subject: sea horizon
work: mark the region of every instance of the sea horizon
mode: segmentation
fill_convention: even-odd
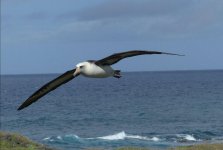
[[[155,70],[139,71],[122,71],[121,69],[121,73],[128,73],[143,72],[179,72],[194,71],[223,71],[223,69],[185,69],[185,70],[183,69],[181,70]],[[61,74],[65,72],[66,72],[65,70],[64,72],[52,73],[28,73],[12,74],[0,74],[0,76],[6,76],[21,75],[50,75]]]

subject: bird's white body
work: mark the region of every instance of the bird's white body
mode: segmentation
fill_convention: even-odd
[[[99,66],[94,64],[96,63],[87,62],[83,62],[76,65],[77,68],[80,68],[80,74],[81,74],[87,77],[98,78],[104,78],[108,77],[113,76],[115,71],[112,67],[107,65],[105,66]]]

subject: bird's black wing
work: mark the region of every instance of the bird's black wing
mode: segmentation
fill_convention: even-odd
[[[48,93],[52,91],[61,85],[66,83],[74,78],[75,76],[73,75],[76,69],[72,69],[74,70],[70,70],[66,72],[60,76],[53,80],[43,86],[29,97],[26,101],[22,103],[22,105],[17,109],[20,110],[30,105],[35,102],[40,98],[47,94]]]
[[[131,50],[133,51],[129,51],[120,53],[116,53],[107,57],[102,59],[95,62],[98,65],[112,65],[116,63],[122,59],[129,57],[131,57],[139,55],[150,54],[162,54],[173,55],[184,56],[182,55],[171,53],[161,52],[157,51],[153,51],[139,50]]]

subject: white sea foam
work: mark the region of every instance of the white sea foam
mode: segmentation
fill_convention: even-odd
[[[116,140],[132,139],[143,140],[153,141],[156,142],[161,140],[157,137],[154,137],[150,138],[145,136],[135,135],[130,134],[126,134],[125,131],[124,131],[110,135],[100,137],[92,138],[82,138],[74,134],[70,134],[63,136],[47,137],[42,140],[46,141],[50,141],[51,142],[56,140],[57,141],[67,140],[65,139],[69,138],[75,139],[92,140],[98,139],[105,140],[111,140],[109,141]]]
[[[42,140],[47,141],[53,142],[55,140],[50,137],[47,137]]]
[[[45,141],[50,140],[50,137],[47,137],[43,139]]]
[[[193,135],[185,134],[179,134],[176,136],[184,139],[184,140],[191,141],[197,141],[195,137]]]
[[[112,135],[102,136],[103,137],[98,137],[98,139],[109,140],[121,140],[125,138],[126,136],[125,132],[123,131]]]
[[[80,137],[74,134],[67,134],[69,135],[65,135],[65,137],[70,138],[72,138],[79,139]]]
[[[185,138],[186,139],[190,141],[196,141],[196,139],[191,135],[186,135]]]
[[[151,140],[156,142],[161,140],[157,137],[153,137]]]
[[[78,136],[73,134],[68,134],[70,135],[60,136],[61,135],[57,136],[47,137],[42,140],[47,141],[53,142],[56,141],[63,141],[67,139],[68,138],[75,139],[79,139],[79,137]]]
[[[57,139],[62,140],[62,137],[61,136],[57,136]]]
[[[110,135],[99,137],[98,138],[98,139],[109,140],[117,140],[132,139],[146,140],[153,141],[157,141],[161,140],[157,137],[153,137],[151,138],[144,136],[135,135],[127,134],[123,131],[121,132]]]
[[[157,142],[169,140],[171,140],[172,139],[168,139],[164,136],[155,136],[151,137],[143,136],[139,135],[129,134],[124,131],[123,131],[109,135],[98,137],[84,138],[74,134],[69,134],[62,136],[58,135],[58,136],[47,137],[42,140],[51,142],[56,141],[65,141],[69,139],[78,140],[103,140],[107,141],[124,140],[141,140]],[[176,135],[172,135],[174,139],[175,142],[187,142],[192,141],[190,142],[200,141],[200,139],[196,139],[193,135],[187,134],[174,134]]]

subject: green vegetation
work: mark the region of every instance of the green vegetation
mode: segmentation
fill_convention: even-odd
[[[180,147],[178,147],[170,149],[171,150],[223,150],[223,143],[219,144],[221,143],[217,144],[205,144],[195,145]]]
[[[223,150],[223,143],[219,143],[217,144],[203,144],[195,145],[185,146],[172,148],[166,149],[169,150]],[[122,147],[124,148],[119,148],[116,150],[157,150],[159,149],[147,148],[140,148],[134,147],[136,148],[132,147]]]
[[[116,149],[119,150],[155,150],[153,149],[147,148],[143,148],[131,147],[124,147]]]
[[[12,133],[0,132],[0,149],[3,150],[54,150],[56,149],[49,148],[41,144],[36,143],[32,141],[25,137],[18,134]]]

